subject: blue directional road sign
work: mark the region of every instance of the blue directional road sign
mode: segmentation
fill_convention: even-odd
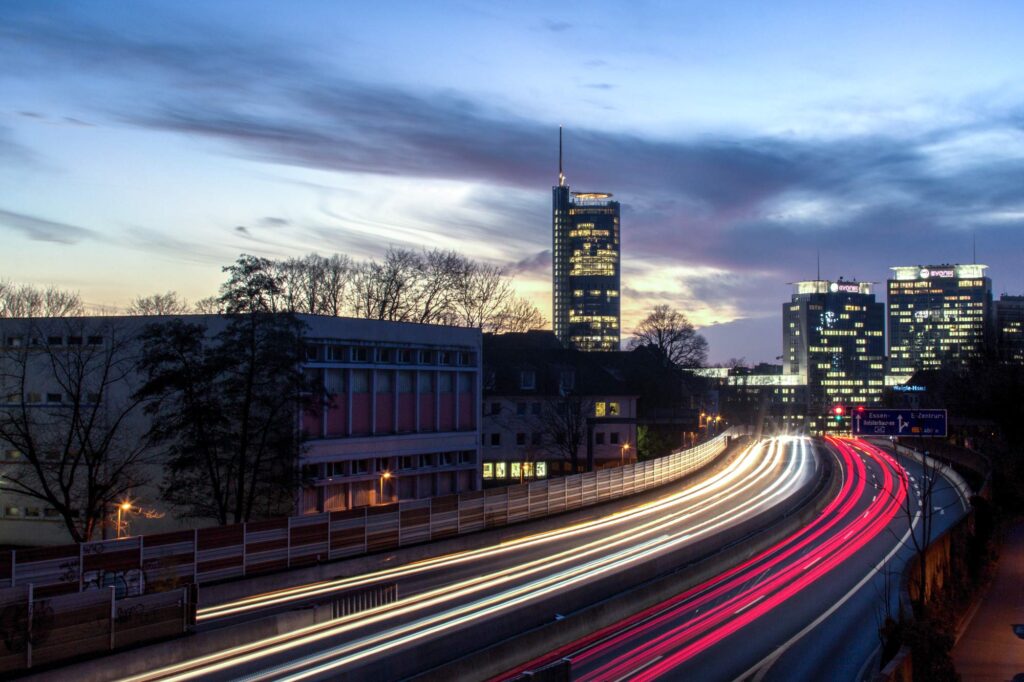
[[[879,409],[866,408],[852,412],[852,435],[875,436],[910,436],[943,437],[947,436],[947,411],[943,409],[921,410],[899,409]]]

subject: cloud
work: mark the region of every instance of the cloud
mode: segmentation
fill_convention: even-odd
[[[93,230],[69,224],[49,220],[25,214],[0,209],[0,226],[12,230],[19,232],[33,241],[41,241],[65,244],[75,244],[83,240],[92,239],[102,239],[101,235]]]
[[[953,127],[902,126],[891,133],[824,137],[730,133],[659,138],[630,131],[585,129],[570,125],[565,129],[565,170],[573,189],[613,191],[622,204],[623,261],[631,277],[647,276],[629,265],[642,262],[665,286],[640,286],[625,280],[624,305],[633,312],[656,300],[696,309],[708,321],[774,315],[789,291],[784,283],[815,275],[816,251],[822,252],[823,275],[883,279],[890,264],[967,259],[974,232],[983,258],[987,249],[1013,267],[1009,254],[1024,252],[1024,134],[1019,111],[974,105],[975,118]],[[21,55],[21,66],[74,69],[83,64],[108,78],[148,84],[132,101],[111,101],[101,112],[131,126],[201,137],[242,158],[323,171],[373,175],[432,188],[452,182],[471,190],[447,201],[392,199],[402,204],[403,216],[386,215],[380,202],[361,209],[344,201],[297,225],[282,218],[237,218],[256,227],[292,227],[287,238],[356,254],[382,249],[380,233],[402,245],[442,239],[474,248],[528,276],[543,276],[550,233],[548,186],[557,180],[557,125],[454,91],[395,86],[364,80],[281,47],[211,28],[187,27],[156,39],[120,35],[103,28],[36,18],[0,27],[1,58]],[[679,262],[697,268],[682,280],[672,268]],[[545,29],[558,32],[573,28],[563,22],[547,22]],[[613,85],[596,78],[584,86],[605,91]],[[585,65],[597,69],[608,65],[596,59]]]
[[[616,86],[613,84],[601,82],[602,83],[586,83],[583,87],[591,89],[604,90],[610,90],[615,88]]]
[[[557,33],[561,33],[569,30],[574,27],[572,23],[563,21],[547,20],[543,24],[546,30]]]
[[[552,254],[550,250],[546,249],[531,256],[518,261],[509,266],[508,270],[510,274],[515,274],[549,276],[552,264]]]

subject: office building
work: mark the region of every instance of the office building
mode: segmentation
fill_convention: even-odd
[[[880,402],[885,380],[884,355],[884,305],[876,301],[869,282],[816,280],[795,282],[791,301],[783,305],[783,367],[785,375],[799,375],[807,387],[808,417],[825,414],[836,405],[872,405]]]
[[[553,188],[553,323],[555,335],[563,345],[585,351],[617,351],[620,345],[620,205],[607,193],[570,191],[562,169],[562,142],[560,128],[559,147],[559,184]]]
[[[990,279],[985,276],[986,265],[943,265],[893,267],[894,276],[888,281],[888,351],[891,376],[909,379],[916,371],[948,367],[963,369],[971,359],[979,356],[994,339],[993,305]]]
[[[321,406],[304,405],[294,417],[303,439],[296,464],[303,478],[295,493],[294,514],[341,510],[479,489],[479,430],[482,333],[477,329],[300,314],[305,352],[301,368],[310,380],[327,388]],[[138,336],[145,326],[174,319],[168,316],[80,317],[74,318],[0,319],[0,420],[15,420],[27,412],[33,424],[63,427],[87,395],[87,409],[98,404],[101,418],[116,414],[143,382],[137,366]],[[0,486],[0,536],[9,544],[59,544],[70,539],[55,509],[40,500]],[[155,516],[131,521],[131,534],[161,532],[204,524],[203,520],[179,520],[160,498],[166,453],[154,448],[128,497]],[[58,371],[65,364],[81,360],[96,364],[107,353],[116,354],[116,380],[73,396]],[[121,437],[137,443],[161,412],[149,413],[140,406],[125,409]],[[33,465],[14,444],[0,440],[0,471],[25,470]],[[208,342],[227,325],[221,315],[174,316],[203,329]],[[61,451],[53,451],[42,464],[49,468],[60,463]],[[26,380],[18,381],[23,367]]]
[[[1024,296],[1014,296],[1003,294],[995,304],[997,339],[1000,358],[1006,362],[1017,364],[1024,364]]]

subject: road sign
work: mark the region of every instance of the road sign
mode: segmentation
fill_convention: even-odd
[[[853,435],[876,436],[910,436],[943,437],[947,436],[947,411],[943,409],[921,410],[897,409],[876,409],[867,408],[853,412]]]

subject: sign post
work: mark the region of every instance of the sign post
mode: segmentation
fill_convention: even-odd
[[[879,409],[865,408],[856,410],[852,416],[853,425],[852,432],[854,436],[896,436],[947,437],[947,410],[943,409],[920,410],[900,409]]]

